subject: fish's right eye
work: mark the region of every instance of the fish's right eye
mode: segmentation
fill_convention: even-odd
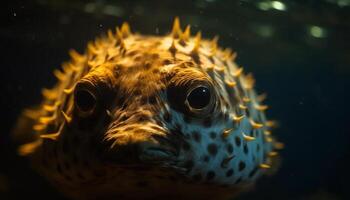
[[[78,115],[82,117],[86,117],[91,115],[96,112],[97,102],[97,97],[96,92],[94,88],[95,87],[90,84],[85,82],[83,83],[78,83],[74,94],[74,103],[76,108],[78,112]]]
[[[76,92],[75,100],[78,110],[84,113],[92,113],[96,106],[96,98],[92,93],[87,90],[80,90]]]

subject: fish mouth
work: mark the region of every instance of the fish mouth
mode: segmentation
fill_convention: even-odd
[[[144,149],[140,155],[139,156],[140,162],[141,160],[142,165],[146,166],[155,167],[160,170],[164,170],[169,173],[174,173],[178,176],[184,178],[188,170],[186,168],[182,167],[180,163],[182,163],[181,159],[178,157],[179,152],[173,149],[166,148],[160,147],[149,147],[145,149]]]
[[[118,144],[118,141],[112,141],[107,145],[111,148],[106,148],[103,155],[104,161],[115,165],[154,165],[167,166],[176,164],[179,156],[179,150],[178,146],[170,139],[164,136],[154,135],[145,140],[133,142],[129,142],[121,144]]]
[[[142,146],[139,153],[139,159],[141,162],[148,163],[157,163],[170,164],[170,163],[174,164],[174,163],[177,159],[179,154],[179,150],[175,143],[171,140],[167,138],[162,136],[155,135],[152,137],[156,142],[156,144],[152,143],[153,144],[147,144]]]
[[[165,136],[156,135],[152,135],[152,139],[156,142],[150,144],[142,145],[141,150],[139,153],[139,157],[140,161],[148,163],[167,162],[175,161],[179,154],[179,149],[177,143],[178,142],[174,142],[173,138],[169,138]]]
[[[140,155],[139,158],[141,161],[148,162],[161,162],[166,161],[172,158],[173,158],[175,153],[173,151],[169,150],[159,147],[149,147],[145,149],[144,149]]]

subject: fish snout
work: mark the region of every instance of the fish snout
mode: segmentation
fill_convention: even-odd
[[[176,158],[178,154],[179,150],[173,142],[168,138],[166,134],[157,132],[148,131],[142,130],[135,130],[131,132],[118,133],[118,136],[112,137],[114,140],[108,139],[109,147],[106,153],[107,160],[111,160],[115,163],[126,164],[148,164],[165,163],[170,162]]]

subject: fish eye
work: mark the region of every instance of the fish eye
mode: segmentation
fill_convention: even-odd
[[[187,104],[187,107],[188,105],[190,109],[194,109],[198,110],[203,109],[208,106],[211,102],[212,95],[210,89],[207,87],[203,86],[199,86],[192,89],[188,92],[185,104]]]
[[[74,102],[78,111],[79,115],[84,116],[82,117],[88,116],[94,113],[95,110],[97,105],[97,98],[93,91],[92,91],[85,87],[78,87],[75,92],[74,97]]]
[[[167,98],[172,108],[183,113],[184,114],[190,117],[197,118],[204,118],[214,112],[217,107],[217,94],[211,82],[203,79],[197,78],[199,79],[179,80],[173,80],[169,85],[167,89]]]

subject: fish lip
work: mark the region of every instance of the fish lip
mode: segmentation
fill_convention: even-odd
[[[164,163],[174,160],[176,153],[176,152],[172,151],[174,150],[163,148],[164,147],[153,146],[143,149],[141,153],[140,151],[139,159],[144,162],[149,163]]]
[[[168,135],[155,134],[150,136],[147,141],[143,141],[138,143],[132,143],[124,145],[119,146],[115,145],[116,140],[105,140],[103,146],[112,147],[114,148],[105,148],[101,157],[105,163],[110,163],[116,165],[150,165],[154,166],[157,165],[161,167],[165,167],[177,165],[179,157],[180,151],[178,143],[178,139],[171,137],[170,139]]]

